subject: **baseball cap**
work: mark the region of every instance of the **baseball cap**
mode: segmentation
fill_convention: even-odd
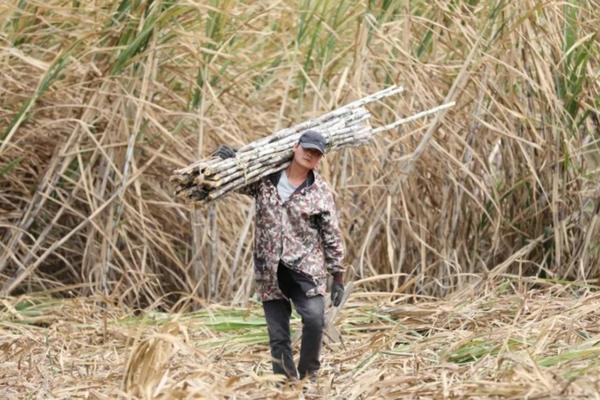
[[[315,149],[319,151],[323,154],[325,153],[325,149],[326,141],[324,137],[318,132],[313,130],[308,130],[301,135],[298,143],[305,149]]]

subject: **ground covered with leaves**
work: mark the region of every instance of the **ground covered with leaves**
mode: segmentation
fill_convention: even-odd
[[[482,284],[454,294],[444,300],[382,293],[354,292],[335,323],[343,336],[343,343],[325,342],[321,375],[316,383],[278,384],[278,378],[271,374],[266,328],[260,304],[251,302],[245,307],[208,306],[193,312],[181,313],[146,312],[138,315],[95,299],[80,298],[65,300],[24,297],[3,299],[0,310],[0,345],[1,351],[0,398],[118,398],[295,399],[300,397],[329,399],[412,398],[592,398],[600,392],[600,292],[588,286],[537,281],[535,285],[508,279],[493,285]],[[295,314],[292,327],[297,333],[301,322]],[[296,336],[294,347],[297,351],[299,343]]]

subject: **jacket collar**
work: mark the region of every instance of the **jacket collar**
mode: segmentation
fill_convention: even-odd
[[[306,187],[312,186],[315,181],[316,180],[314,171],[310,170],[308,174],[307,178],[303,183],[298,186],[294,192],[294,193],[298,192]],[[268,178],[270,180],[274,187],[277,187],[277,185],[282,174],[284,170],[281,170],[270,175]]]

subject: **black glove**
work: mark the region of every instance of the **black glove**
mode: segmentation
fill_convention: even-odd
[[[342,300],[344,293],[344,287],[342,283],[337,282],[333,282],[331,290],[331,300],[333,305],[337,307],[338,306],[339,306]]]
[[[225,145],[220,145],[216,151],[211,155],[218,157],[222,159],[232,158],[236,156],[236,154],[237,150],[229,146]]]

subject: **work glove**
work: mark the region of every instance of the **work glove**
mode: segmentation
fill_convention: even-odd
[[[343,274],[339,273],[334,275],[334,280],[332,284],[331,291],[331,298],[332,304],[336,307],[340,305],[344,294],[344,288],[342,275]]]
[[[222,159],[232,158],[236,156],[236,154],[237,150],[227,145],[220,145],[216,151],[211,155],[218,157]]]

